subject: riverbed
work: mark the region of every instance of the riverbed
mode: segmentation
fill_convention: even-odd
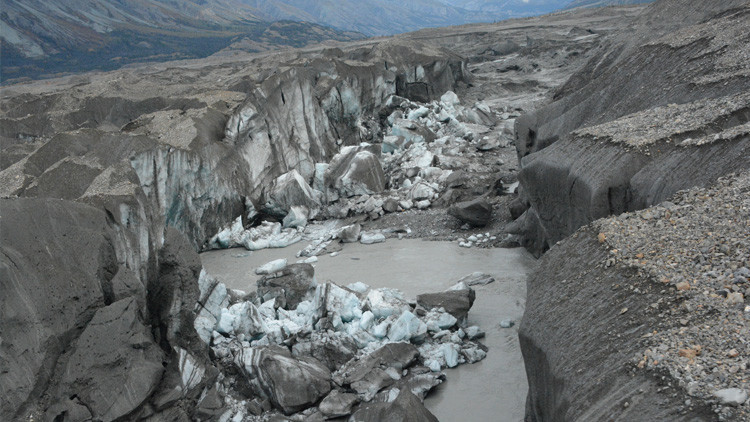
[[[425,400],[425,406],[442,421],[482,421],[515,422],[523,420],[527,383],[515,326],[501,329],[499,321],[509,319],[518,323],[524,311],[526,291],[525,277],[536,265],[536,260],[523,249],[479,248],[461,248],[456,243],[407,239],[389,239],[384,243],[371,245],[349,244],[335,257],[324,255],[314,265],[317,282],[331,281],[343,286],[358,281],[374,287],[388,287],[400,289],[410,299],[418,294],[445,290],[465,275],[478,271],[492,275],[497,281],[484,286],[475,286],[476,300],[469,314],[469,324],[478,326],[487,333],[483,343],[489,347],[487,358],[477,363],[446,370],[447,381],[436,388]],[[291,264],[297,260],[295,254],[307,244],[301,243],[282,249],[269,249],[251,252],[240,249],[213,251],[200,254],[205,269],[230,288],[248,291],[254,290],[257,277],[254,272],[255,268],[274,259],[287,258]]]

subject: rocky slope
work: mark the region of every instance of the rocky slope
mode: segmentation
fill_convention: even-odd
[[[656,204],[678,190],[711,182],[721,175],[747,167],[746,141],[747,103],[742,94],[748,90],[747,65],[747,4],[741,1],[690,9],[684,13],[677,13],[684,5],[678,1],[653,3],[634,25],[634,29],[618,36],[557,92],[552,103],[518,120],[517,131],[519,156],[523,168],[519,175],[524,192],[523,199],[530,209],[513,230],[524,234],[526,245],[539,254],[581,226],[597,218]],[[718,166],[705,156],[717,157]]]
[[[521,236],[521,242],[536,254],[546,252],[539,272],[529,281],[526,313],[519,332],[530,385],[527,412],[528,420],[707,420],[747,420],[747,345],[746,258],[747,170],[750,166],[750,134],[748,130],[748,3],[739,1],[693,7],[680,0],[664,0],[647,7],[631,28],[609,38],[589,62],[555,93],[549,104],[516,121],[517,150],[521,163],[518,213],[527,210],[508,228]]]
[[[660,206],[597,221],[557,244],[541,259],[541,268],[529,282],[527,309],[519,332],[530,384],[527,412],[527,420],[696,420],[747,420],[748,308],[745,303],[750,274],[746,252],[750,231],[748,223],[748,172],[721,180],[714,188],[683,191]]]

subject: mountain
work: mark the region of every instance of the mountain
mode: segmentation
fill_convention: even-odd
[[[309,43],[332,39],[343,41],[363,38],[361,34],[338,31],[315,23],[299,22],[274,23],[259,17],[255,9],[237,0],[121,0],[117,1],[95,0],[4,0],[0,18],[0,37],[2,44],[2,81],[22,77],[34,78],[64,72],[77,72],[95,69],[112,69],[133,62],[205,57],[238,41],[250,39],[255,41],[251,50],[260,51],[279,46],[301,47]]]
[[[429,27],[438,27],[480,22],[488,22],[517,17],[536,15],[550,12],[565,7],[569,0],[406,0],[352,0],[344,2],[334,0],[242,0],[246,4],[255,9],[258,15],[268,19],[306,20],[343,29],[356,31],[369,35],[386,35],[406,32]]]
[[[565,7],[570,0],[508,0],[504,1],[490,0],[442,0],[444,3],[471,11],[477,11],[489,13],[506,13],[514,17],[537,15],[549,13],[559,9]]]
[[[656,0],[573,0],[566,7],[566,9],[571,9],[581,7],[599,7],[619,5],[628,5],[650,3]]]

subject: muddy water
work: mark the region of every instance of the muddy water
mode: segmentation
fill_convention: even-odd
[[[535,266],[535,260],[522,249],[467,249],[458,247],[455,243],[389,239],[386,243],[371,245],[349,244],[336,257],[322,256],[316,265],[316,278],[320,283],[329,280],[341,285],[361,281],[373,287],[390,287],[399,289],[412,298],[420,293],[441,291],[451,286],[460,278],[477,270],[494,276],[497,281],[486,286],[476,286],[477,299],[469,315],[469,323],[479,325],[487,334],[483,342],[490,348],[487,358],[480,362],[446,370],[447,381],[434,390],[425,401],[426,406],[442,421],[483,421],[514,422],[523,420],[527,384],[515,326],[509,329],[500,328],[499,322],[504,319],[520,320],[525,305],[525,275]],[[254,273],[255,268],[273,259],[288,258],[290,262],[296,262],[295,253],[306,245],[300,243],[284,249],[266,250],[249,253],[240,249],[207,252],[201,255],[205,269],[231,288],[252,291],[258,277]]]

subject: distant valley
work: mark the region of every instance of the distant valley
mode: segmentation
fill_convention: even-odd
[[[489,22],[548,13],[566,7],[583,7],[642,2],[638,0],[549,0],[356,0],[343,2],[334,0],[127,0],[113,2],[102,0],[4,0],[0,19],[1,63],[0,80],[4,83],[96,70],[111,70],[133,63],[175,60],[206,57],[223,50],[257,52],[284,47],[300,47],[325,41],[351,41],[367,37],[402,33],[429,27],[440,27],[477,22]]]

